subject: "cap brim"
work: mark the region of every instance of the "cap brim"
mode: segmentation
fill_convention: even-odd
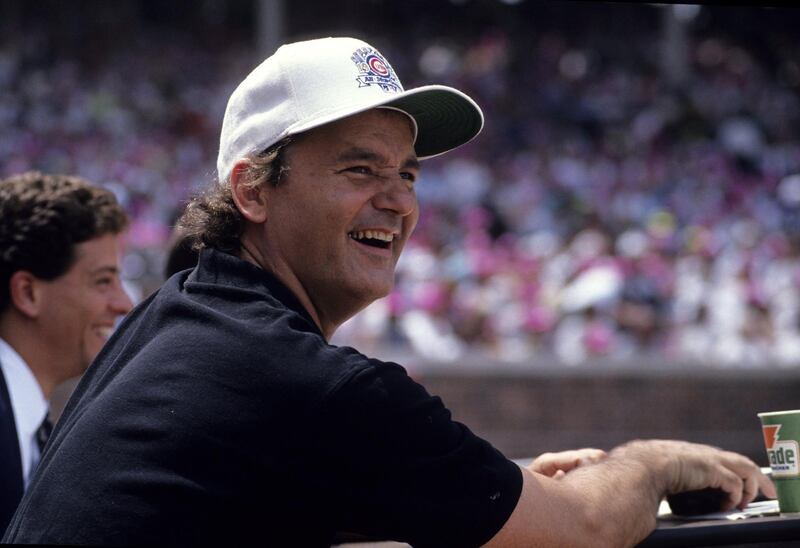
[[[449,151],[470,141],[480,133],[484,123],[482,111],[472,99],[458,90],[444,86],[432,85],[413,89],[403,93],[401,97],[391,100],[384,105],[400,109],[414,118],[417,124],[418,132],[415,144],[415,150],[419,159],[426,159]]]
[[[414,146],[419,159],[424,160],[444,153],[470,141],[478,135],[483,127],[484,121],[483,113],[476,103],[467,95],[453,88],[439,85],[429,85],[405,91],[399,94],[388,96],[385,101],[376,101],[344,108],[294,125],[278,137],[276,141],[283,137],[304,132],[319,126],[357,114],[373,108],[388,107],[403,111],[413,118],[417,127],[417,135]]]

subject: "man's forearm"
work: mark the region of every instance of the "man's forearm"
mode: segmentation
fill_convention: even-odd
[[[563,478],[564,486],[573,488],[580,499],[576,504],[587,508],[587,526],[595,540],[595,546],[621,546],[634,545],[648,535],[655,527],[659,503],[668,489],[667,481],[670,475],[667,470],[669,463],[650,442],[632,442],[612,450],[607,459],[591,466],[576,469]]]
[[[599,463],[574,469],[558,480],[535,472],[528,468],[523,469],[524,480],[522,493],[516,508],[506,524],[487,546],[492,547],[575,547],[586,546],[615,548],[634,545],[649,534],[655,526],[656,509],[660,498],[659,489],[646,464],[635,458],[631,458],[618,451]]]

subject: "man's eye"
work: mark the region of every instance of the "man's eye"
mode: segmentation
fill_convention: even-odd
[[[96,285],[101,286],[108,286],[112,284],[113,282],[114,281],[110,278],[101,278],[96,280]]]
[[[409,172],[401,172],[400,177],[411,182],[415,182],[417,178],[416,174]]]
[[[352,166],[354,167],[347,168],[346,171],[359,174],[369,174],[371,173],[371,169],[369,167],[365,166]]]

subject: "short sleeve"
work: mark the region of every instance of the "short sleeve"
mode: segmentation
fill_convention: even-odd
[[[516,506],[522,487],[521,469],[484,440],[475,435],[464,425],[452,420],[451,415],[438,397],[431,396],[398,365],[365,359],[369,365],[357,370],[330,395],[324,409],[322,438],[326,445],[320,452],[327,457],[321,464],[336,479],[335,500],[344,502],[334,510],[350,532],[408,542],[415,546],[478,546],[490,540],[502,527]]]

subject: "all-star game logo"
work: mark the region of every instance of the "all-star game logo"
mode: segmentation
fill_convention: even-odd
[[[357,79],[360,88],[373,85],[377,85],[383,90],[387,92],[402,92],[403,88],[391,66],[380,53],[373,49],[368,47],[362,47],[355,51],[351,57],[351,59],[357,67],[359,72]]]
[[[772,474],[776,476],[794,476],[798,475],[798,457],[800,454],[797,441],[791,440],[779,441],[779,431],[782,425],[763,425],[762,429]]]

